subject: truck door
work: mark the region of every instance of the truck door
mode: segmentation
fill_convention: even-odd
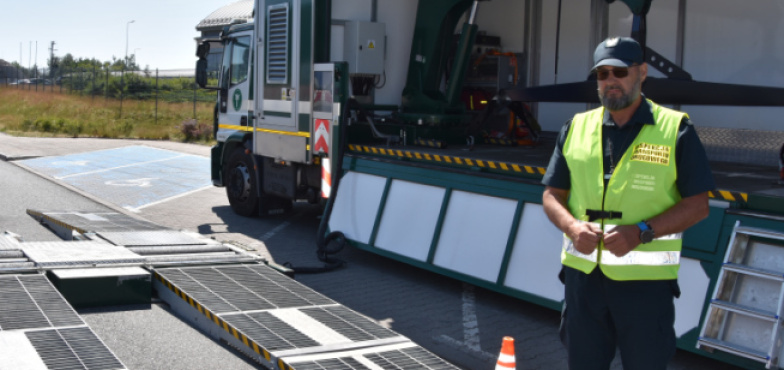
[[[250,93],[250,64],[252,59],[251,38],[250,33],[229,38],[226,42],[225,47],[221,81],[224,88],[221,93],[220,102],[219,123],[220,131],[217,139],[220,141],[233,132],[240,130],[250,130],[252,126],[249,121],[249,111],[253,108],[252,97]]]

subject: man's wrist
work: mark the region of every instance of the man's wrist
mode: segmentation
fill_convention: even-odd
[[[647,221],[643,220],[637,224],[637,225],[640,230],[639,238],[641,243],[644,244],[650,243],[655,237],[655,232]]]

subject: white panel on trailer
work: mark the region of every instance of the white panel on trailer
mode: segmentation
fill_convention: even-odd
[[[455,271],[490,282],[496,282],[500,270],[510,233],[517,202],[514,200],[483,195],[461,191],[453,191],[450,198],[434,259],[434,265]]]
[[[542,205],[526,203],[524,207],[504,283],[505,286],[555,301],[561,301],[564,297],[563,285],[558,278],[558,274],[561,268],[560,258],[563,235],[548,219],[544,212]]]
[[[336,199],[329,223],[330,230],[340,230],[349,239],[368,244],[386,183],[386,178],[353,172],[347,172],[341,180]]]
[[[375,243],[377,247],[386,250],[423,262],[427,259],[443,201],[445,189],[438,187],[413,183],[408,181],[394,180],[391,184]]]

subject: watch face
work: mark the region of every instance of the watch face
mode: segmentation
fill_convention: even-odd
[[[642,243],[649,243],[653,240],[654,236],[654,234],[652,230],[648,229],[640,232],[640,239]]]

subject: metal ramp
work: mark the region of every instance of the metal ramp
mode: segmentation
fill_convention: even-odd
[[[78,294],[84,287],[115,286],[130,279],[126,276],[97,276],[93,270],[103,270],[110,274],[114,266],[152,271],[152,290],[179,315],[212,337],[226,342],[255,361],[268,367],[281,370],[306,369],[432,369],[436,370],[459,369],[414,343],[409,339],[299,283],[259,257],[234,246],[220,243],[195,234],[167,229],[119,213],[61,212],[27,211],[67,241],[26,243],[8,238],[0,247],[21,250],[37,270],[48,270],[50,277],[64,296],[83,304],[94,303]],[[0,316],[7,305],[0,292]],[[87,289],[93,297],[101,290]],[[128,276],[141,274],[131,271]],[[143,277],[138,279],[143,288]]]
[[[84,322],[46,278],[40,274],[0,276],[0,369],[78,369],[99,370],[122,369],[126,368],[121,362]]]
[[[155,269],[154,286],[160,297],[192,323],[217,339],[223,340],[263,365],[279,370],[304,369],[458,369],[399,334],[295,281],[270,267],[262,264]]]
[[[784,271],[781,263],[784,259],[784,233],[775,231],[741,226],[740,222],[736,222],[708,311],[698,342],[696,347],[711,350],[716,349],[764,363],[766,368],[777,367],[781,356],[782,303],[784,299]]]
[[[191,264],[260,262],[261,258],[232,245],[205,238],[195,233],[173,230],[123,214],[114,212],[76,212],[27,210],[28,214],[35,218],[48,227],[65,240],[88,240],[97,243],[104,243],[123,248],[141,259],[140,265],[151,266],[182,265]]]
[[[6,232],[0,236],[0,272],[21,269],[30,269],[34,267],[34,263],[29,260],[24,254],[20,248],[20,237],[8,232]]]

